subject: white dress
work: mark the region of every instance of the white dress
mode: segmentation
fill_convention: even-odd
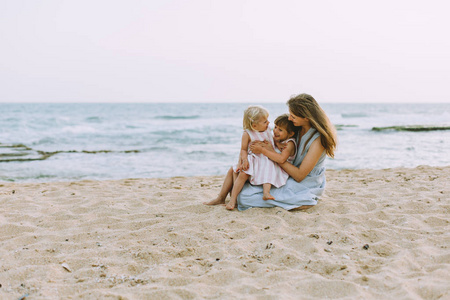
[[[250,176],[249,180],[252,185],[261,185],[267,183],[269,183],[276,187],[280,187],[286,184],[286,182],[289,176],[279,165],[268,158],[262,154],[255,154],[248,150],[248,158],[249,166],[248,170],[241,170]],[[251,141],[262,141],[266,140],[270,142],[275,150],[276,148],[273,141],[272,133],[269,127],[266,131],[262,132],[248,130],[244,130],[249,134]],[[234,169],[236,172],[236,165]]]

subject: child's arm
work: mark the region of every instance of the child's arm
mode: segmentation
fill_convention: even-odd
[[[243,136],[242,134],[241,148],[239,157],[238,170],[246,170],[249,168],[248,157],[248,148],[250,140],[250,137],[248,133],[244,131]]]
[[[290,141],[289,141],[280,154],[276,152],[272,149],[268,149],[264,147],[257,144],[253,144],[251,147],[252,151],[256,153],[261,153],[273,161],[282,164],[287,161],[287,159],[295,153],[295,146],[294,142]]]

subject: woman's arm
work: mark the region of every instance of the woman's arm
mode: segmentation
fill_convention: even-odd
[[[282,151],[281,153],[277,153],[272,147],[267,147],[267,148],[263,146],[259,143],[252,143],[250,147],[250,148],[253,152],[257,154],[260,153],[264,155],[273,161],[281,165],[282,164],[286,162],[289,157],[293,154],[295,150],[295,146],[294,142],[290,141]]]
[[[324,150],[324,148],[321,143],[320,138],[316,138],[312,143],[305,157],[298,168],[290,163],[286,162],[280,165],[292,178],[298,182],[302,181],[312,170],[317,163],[321,156]]]

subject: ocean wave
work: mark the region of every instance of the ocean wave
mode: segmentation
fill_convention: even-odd
[[[162,151],[170,151],[172,148],[165,146],[152,146],[154,147],[145,148],[140,150],[140,152],[144,153],[145,152]]]
[[[95,128],[91,126],[81,125],[73,125],[71,126],[66,126],[61,129],[62,132],[74,134],[83,134],[90,133],[88,134],[96,133],[98,130]]]
[[[54,145],[56,143],[56,139],[55,139],[51,137],[46,137],[42,138],[37,141],[32,142],[31,145],[35,146],[46,145]]]
[[[342,118],[364,118],[369,116],[365,113],[343,113],[341,114]]]
[[[177,116],[165,115],[163,116],[156,116],[155,119],[173,120],[194,119],[198,119],[201,117],[197,115],[189,116]]]
[[[103,120],[99,117],[95,116],[90,116],[92,117],[88,117],[84,120],[90,123],[99,123]]]

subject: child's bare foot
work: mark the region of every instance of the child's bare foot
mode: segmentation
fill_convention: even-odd
[[[275,198],[269,193],[267,194],[263,194],[263,200],[275,200]]]
[[[203,202],[204,205],[224,205],[225,203],[225,198],[217,197],[217,198],[208,202]]]
[[[229,210],[234,210],[234,209],[236,205],[236,201],[230,200],[228,204],[226,205],[226,209]]]

